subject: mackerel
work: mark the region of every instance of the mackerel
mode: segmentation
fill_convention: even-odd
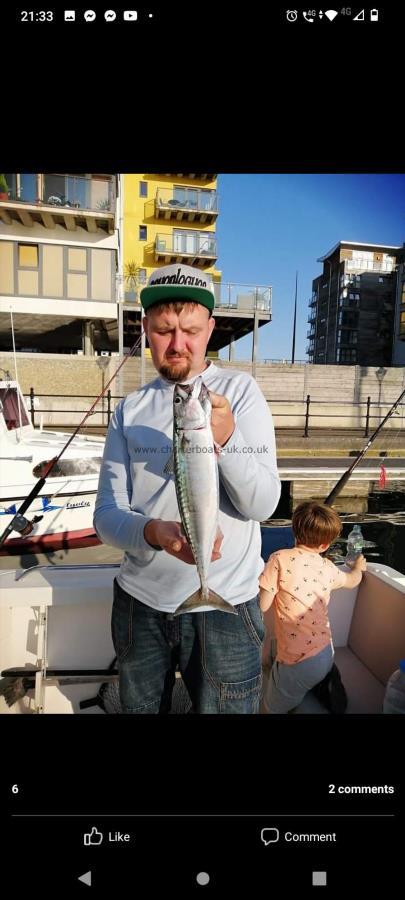
[[[208,605],[229,613],[237,614],[235,608],[218,594],[208,587],[208,574],[212,552],[218,528],[219,498],[219,483],[216,448],[211,428],[211,403],[208,391],[200,376],[191,384],[176,384],[174,389],[173,404],[173,464],[176,493],[183,530],[191,549],[200,579],[200,588],[186,599],[177,609],[174,615],[191,612],[200,607]],[[165,471],[171,470],[169,464]]]

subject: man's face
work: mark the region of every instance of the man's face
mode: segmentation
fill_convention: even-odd
[[[171,381],[180,382],[188,378],[201,373],[205,367],[206,348],[215,324],[214,319],[209,317],[209,311],[200,304],[185,307],[178,313],[168,307],[160,311],[155,310],[152,306],[143,320],[144,330],[148,340],[154,365],[161,375]]]

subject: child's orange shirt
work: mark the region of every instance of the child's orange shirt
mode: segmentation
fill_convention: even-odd
[[[322,557],[316,552],[298,548],[284,549],[271,555],[259,579],[260,586],[274,596],[275,628],[277,643],[277,661],[287,664],[294,664],[315,655],[325,648],[331,641],[331,631],[328,616],[328,606],[331,592],[346,585],[346,574],[339,569],[328,559]]]

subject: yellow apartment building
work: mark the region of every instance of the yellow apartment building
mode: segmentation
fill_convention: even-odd
[[[221,273],[214,268],[218,255],[215,228],[219,211],[216,175],[208,174],[193,175],[141,174],[124,174],[122,179],[123,227],[123,261],[124,295],[126,300],[136,299],[139,289],[147,280],[152,270],[159,266],[179,262],[200,267],[212,275],[214,281],[220,281]]]

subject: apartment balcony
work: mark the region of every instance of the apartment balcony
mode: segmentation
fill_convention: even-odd
[[[256,327],[260,328],[271,321],[272,313],[272,286],[247,284],[214,282],[215,307],[214,305],[215,328],[211,337],[208,349],[212,351],[217,351],[225,347],[229,347],[231,343],[248,334],[256,334]],[[117,277],[117,294],[119,302],[123,305],[125,320],[131,322],[135,333],[140,334],[141,318],[140,292],[145,284],[132,282],[127,279]]]
[[[218,214],[218,195],[216,191],[205,190],[190,188],[158,188],[154,204],[154,216],[158,219],[193,222],[198,222],[202,224],[212,224],[216,221]]]
[[[217,258],[217,244],[215,236],[207,236],[205,239],[198,234],[189,233],[179,234],[172,233],[164,234],[157,234],[155,240],[153,247],[154,257],[156,262],[169,264],[175,262],[207,268],[215,265]]]
[[[309,302],[309,307],[315,307],[317,303],[317,297],[313,297]]]
[[[217,178],[217,174],[198,174],[180,173],[176,173],[176,177],[181,178],[185,178],[202,180],[211,181],[215,180]],[[161,173],[166,177],[173,177],[173,173]]]
[[[396,264],[395,260],[393,259],[389,261],[382,261],[357,258],[353,260],[345,260],[345,272],[350,272],[354,271],[363,272],[391,273],[395,270]]]
[[[307,322],[312,325],[313,324],[317,321],[316,320],[317,317],[315,313],[310,313],[307,319]]]
[[[110,234],[114,234],[116,201],[115,182],[113,178],[93,176],[91,178],[69,175],[28,173],[30,174],[6,174],[9,198],[0,200],[0,218],[7,226],[16,223],[31,227],[35,224],[40,224],[50,230],[60,225],[72,233],[80,226],[89,232],[96,233],[100,228]]]
[[[272,308],[272,287],[267,285],[258,285],[235,283],[214,282],[215,312],[237,315],[245,315],[252,316],[256,312],[261,313],[268,318],[271,318]],[[116,276],[116,292],[117,300],[128,306],[140,308],[140,292],[146,285],[146,281],[141,283],[124,277]]]

